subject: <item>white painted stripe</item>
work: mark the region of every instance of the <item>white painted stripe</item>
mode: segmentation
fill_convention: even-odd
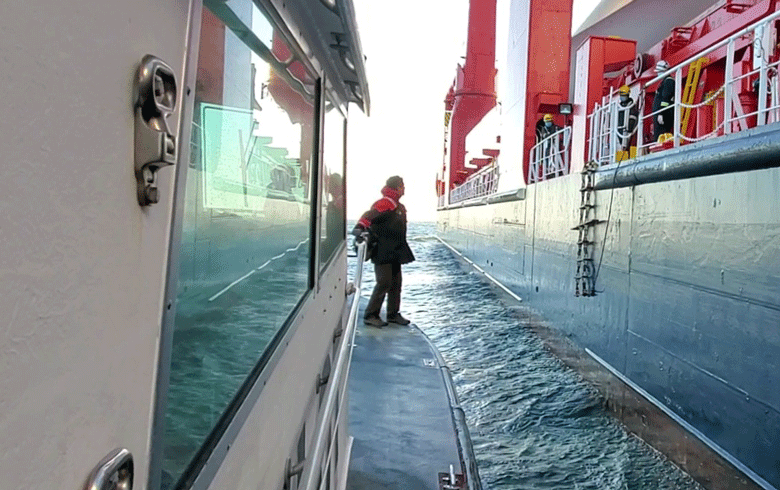
[[[686,430],[699,439],[705,444],[750,478],[763,489],[768,490],[778,490],[758,475],[705,435],[642,388],[625,376],[612,366],[589,349],[585,348],[587,354],[618,378],[654,405]]]
[[[240,278],[236,280],[207,300],[211,302],[226,292],[234,286],[242,281],[256,272],[255,270],[252,270]]]
[[[295,251],[299,249],[301,245],[302,245],[309,241],[309,238],[298,243],[298,245],[292,249],[288,249],[284,252],[268,260],[263,264],[255,269],[252,270],[240,278],[234,281],[223,289],[208,299],[209,303],[213,301],[226,292],[234,286],[253,274],[254,273],[263,269],[269,265],[272,261],[277,260],[285,256],[287,253]]]
[[[480,272],[485,275],[485,277],[491,281],[503,290],[517,301],[522,302],[522,298],[517,295],[491,275],[453,247],[441,238],[437,236],[436,238],[443,244],[449,248],[452,251],[462,258]]]
[[[267,261],[256,269],[257,271],[261,270],[271,263],[272,262],[271,260],[267,260]]]
[[[519,302],[523,302],[522,298],[517,295],[496,279],[488,273],[485,273],[486,277],[492,281],[499,287]]]

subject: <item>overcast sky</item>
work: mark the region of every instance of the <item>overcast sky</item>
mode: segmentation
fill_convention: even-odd
[[[456,67],[464,54],[467,30],[468,0],[399,0],[388,2],[369,0],[356,0],[354,4],[363,51],[365,55],[371,103],[371,117],[365,117],[355,106],[351,106],[349,125],[347,211],[349,219],[356,219],[380,197],[381,188],[388,177],[397,174],[404,178],[406,194],[402,201],[406,205],[409,221],[435,221],[436,198],[435,191],[435,176],[443,161],[444,98],[454,78]],[[573,28],[577,28],[600,0],[578,0],[574,3]]]

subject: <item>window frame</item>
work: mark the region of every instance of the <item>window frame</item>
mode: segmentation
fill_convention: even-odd
[[[309,239],[311,244],[307,288],[257,360],[190,462],[178,476],[171,489],[207,488],[227,455],[229,445],[234,441],[284,352],[285,348],[303,320],[301,313],[310,308],[314,300],[317,279],[317,263],[319,251],[318,222],[318,204],[320,197],[321,135],[324,103],[322,70],[307,57],[296,39],[273,6],[257,0],[246,0],[259,9],[297,55],[300,62],[315,78],[315,103],[311,169],[309,177],[310,193],[310,216]],[[183,74],[181,105],[178,132],[178,152],[174,175],[174,184],[162,310],[159,351],[156,374],[147,486],[148,490],[161,490],[164,452],[165,417],[168,404],[179,273],[187,178],[191,168],[189,164],[191,149],[190,142],[195,105],[195,85],[197,77],[202,15],[205,7],[202,0],[191,0],[188,24],[188,37]]]
[[[342,211],[342,218],[346,229],[346,198],[347,164],[346,142],[347,118],[348,108],[340,105],[334,101],[331,97],[325,96],[323,99],[321,123],[323,127],[321,133],[324,139],[324,134],[326,123],[325,118],[326,114],[325,107],[325,102],[330,102],[333,106],[333,110],[337,110],[342,118],[342,162],[341,166],[344,191],[344,201],[345,205]],[[318,270],[318,281],[320,281],[323,275],[327,272],[334,261],[340,254],[343,248],[347,247],[345,238],[332,252],[323,262],[318,249],[318,260],[321,262]],[[320,181],[319,185],[320,195],[320,199],[325,199],[326,195],[322,188],[322,181],[324,177],[324,166],[325,162],[324,155],[325,145],[322,145],[322,151],[320,155]],[[324,215],[319,218],[320,234],[325,225],[324,220]],[[318,208],[322,215],[322,204],[320,201]],[[318,234],[318,241],[322,239]]]

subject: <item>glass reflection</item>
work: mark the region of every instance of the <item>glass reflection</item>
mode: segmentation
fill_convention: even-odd
[[[211,0],[204,2],[190,159],[184,203],[177,302],[164,440],[163,489],[171,486],[182,474],[308,288],[311,212],[309,170],[312,154],[314,119],[313,78],[299,62],[285,68],[278,60],[288,60],[291,51],[251,0],[224,2]]]
[[[344,147],[345,119],[335,107],[331,105],[324,118],[323,159],[322,225],[321,232],[321,264],[326,265],[328,260],[345,238],[346,233],[345,222],[345,190],[343,177],[345,168]]]

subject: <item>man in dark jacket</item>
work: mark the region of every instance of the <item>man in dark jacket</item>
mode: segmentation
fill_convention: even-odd
[[[398,201],[404,194],[404,183],[400,176],[389,177],[382,191],[383,197],[372,205],[371,209],[362,216],[352,231],[357,243],[367,239],[375,241],[375,245],[371,250],[371,258],[375,268],[376,284],[364,314],[364,324],[380,327],[388,324],[379,315],[382,304],[387,295],[387,321],[401,325],[407,325],[411,322],[399,313],[402,283],[401,265],[412,262],[415,258],[406,240],[407,223],[406,208]]]
[[[653,137],[655,141],[663,134],[672,132],[674,121],[674,109],[673,105],[675,92],[675,81],[673,77],[667,75],[659,84],[653,101],[652,112],[664,109],[660,113],[653,115]],[[656,71],[658,75],[669,70],[669,64],[664,60],[659,60],[656,65]]]

